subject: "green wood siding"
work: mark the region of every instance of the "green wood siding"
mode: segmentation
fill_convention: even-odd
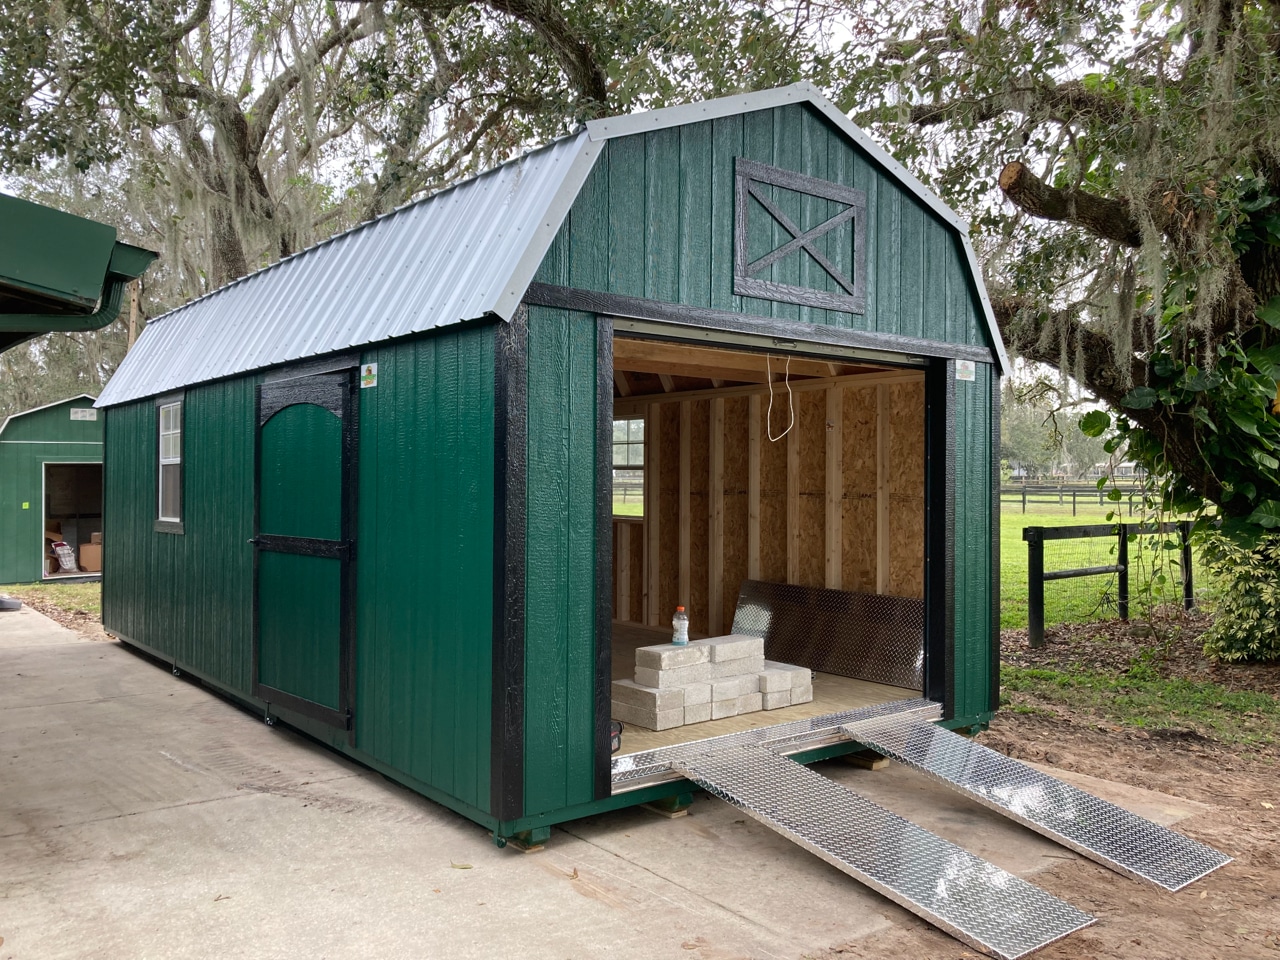
[[[88,463],[102,461],[103,422],[101,413],[97,421],[71,421],[70,409],[93,407],[91,399],[75,399],[13,418],[0,435],[0,584],[41,580],[44,549],[43,527],[44,463]]]
[[[992,395],[999,387],[990,364],[977,364],[976,380],[956,382],[955,603],[955,668],[954,711],[956,717],[975,717],[991,709],[991,648],[993,633],[991,601],[992,553],[992,527],[999,519],[992,516]]]
[[[363,359],[379,364],[378,387],[360,391],[360,456],[357,576],[356,755],[371,758],[473,808],[488,810],[493,590],[493,329],[477,325],[369,351]],[[153,400],[108,410],[106,482],[104,624],[249,698],[252,678],[253,521],[256,377],[188,388],[184,412],[184,534],[155,533],[156,419]]]
[[[609,140],[535,279],[541,282],[800,322],[919,337],[967,345],[989,345],[977,295],[960,242],[952,228],[889,177],[812,108],[798,104]],[[733,295],[734,161],[737,156],[863,190],[867,194],[866,255],[866,312],[857,314]],[[772,265],[768,280],[835,292],[835,282],[806,254],[795,253]],[[782,190],[774,199],[785,214],[806,229],[834,214],[843,205]],[[755,258],[780,245],[791,236],[757,204],[752,210],[751,254]],[[852,251],[832,233],[815,244],[839,269],[852,272]]]
[[[378,363],[378,386],[361,391],[359,515],[356,558],[358,622],[355,710],[358,749],[483,811],[490,807],[490,736],[493,614],[494,330],[483,325],[365,352],[364,361]]]
[[[209,676],[243,696],[250,695],[253,548],[248,542],[253,533],[255,378],[244,378],[186,390],[183,411],[184,534],[158,533],[153,528],[157,510],[157,420],[154,400],[106,410],[107,460],[105,470],[103,625]]]
[[[525,815],[549,812],[593,800],[594,743],[595,569],[596,321],[594,315],[534,307],[529,312],[525,674]]]

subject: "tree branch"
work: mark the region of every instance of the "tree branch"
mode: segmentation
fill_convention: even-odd
[[[1083,228],[1101,238],[1118,242],[1133,248],[1142,246],[1141,230],[1126,201],[1103,198],[1078,190],[1063,190],[1045,183],[1020,161],[1012,161],[1003,168],[998,178],[999,186],[1010,201],[1020,209],[1037,218],[1069,223]]]

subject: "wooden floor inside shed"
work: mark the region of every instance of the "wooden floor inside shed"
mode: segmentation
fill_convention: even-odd
[[[625,724],[618,756],[822,715],[895,700],[919,697],[921,691],[815,672],[813,681],[814,699],[808,703],[770,711],[759,711],[735,717],[682,726],[662,731],[652,731],[630,724]],[[612,643],[612,679],[627,679],[633,677],[636,647],[669,642],[671,631],[614,621]],[[695,639],[701,638],[696,633],[690,635]]]

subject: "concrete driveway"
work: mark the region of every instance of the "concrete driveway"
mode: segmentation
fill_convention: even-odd
[[[482,828],[281,727],[274,728],[113,642],[88,640],[25,608],[0,620],[0,958],[55,960],[59,958],[558,958],[798,958],[919,920],[721,802],[699,795],[688,817],[668,821],[638,808],[584,820],[554,831],[548,849],[533,855],[495,848]],[[873,773],[834,762],[825,773],[1023,877],[1050,867],[1073,855],[896,765]],[[1193,802],[1077,776],[1079,784],[1167,824],[1203,809]],[[940,948],[958,957],[965,948],[938,934]]]

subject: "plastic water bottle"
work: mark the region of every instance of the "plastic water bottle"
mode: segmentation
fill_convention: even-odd
[[[673,638],[672,643],[676,645],[687,645],[689,641],[688,631],[689,627],[689,618],[683,605],[679,605],[676,609],[672,622],[673,630]]]

